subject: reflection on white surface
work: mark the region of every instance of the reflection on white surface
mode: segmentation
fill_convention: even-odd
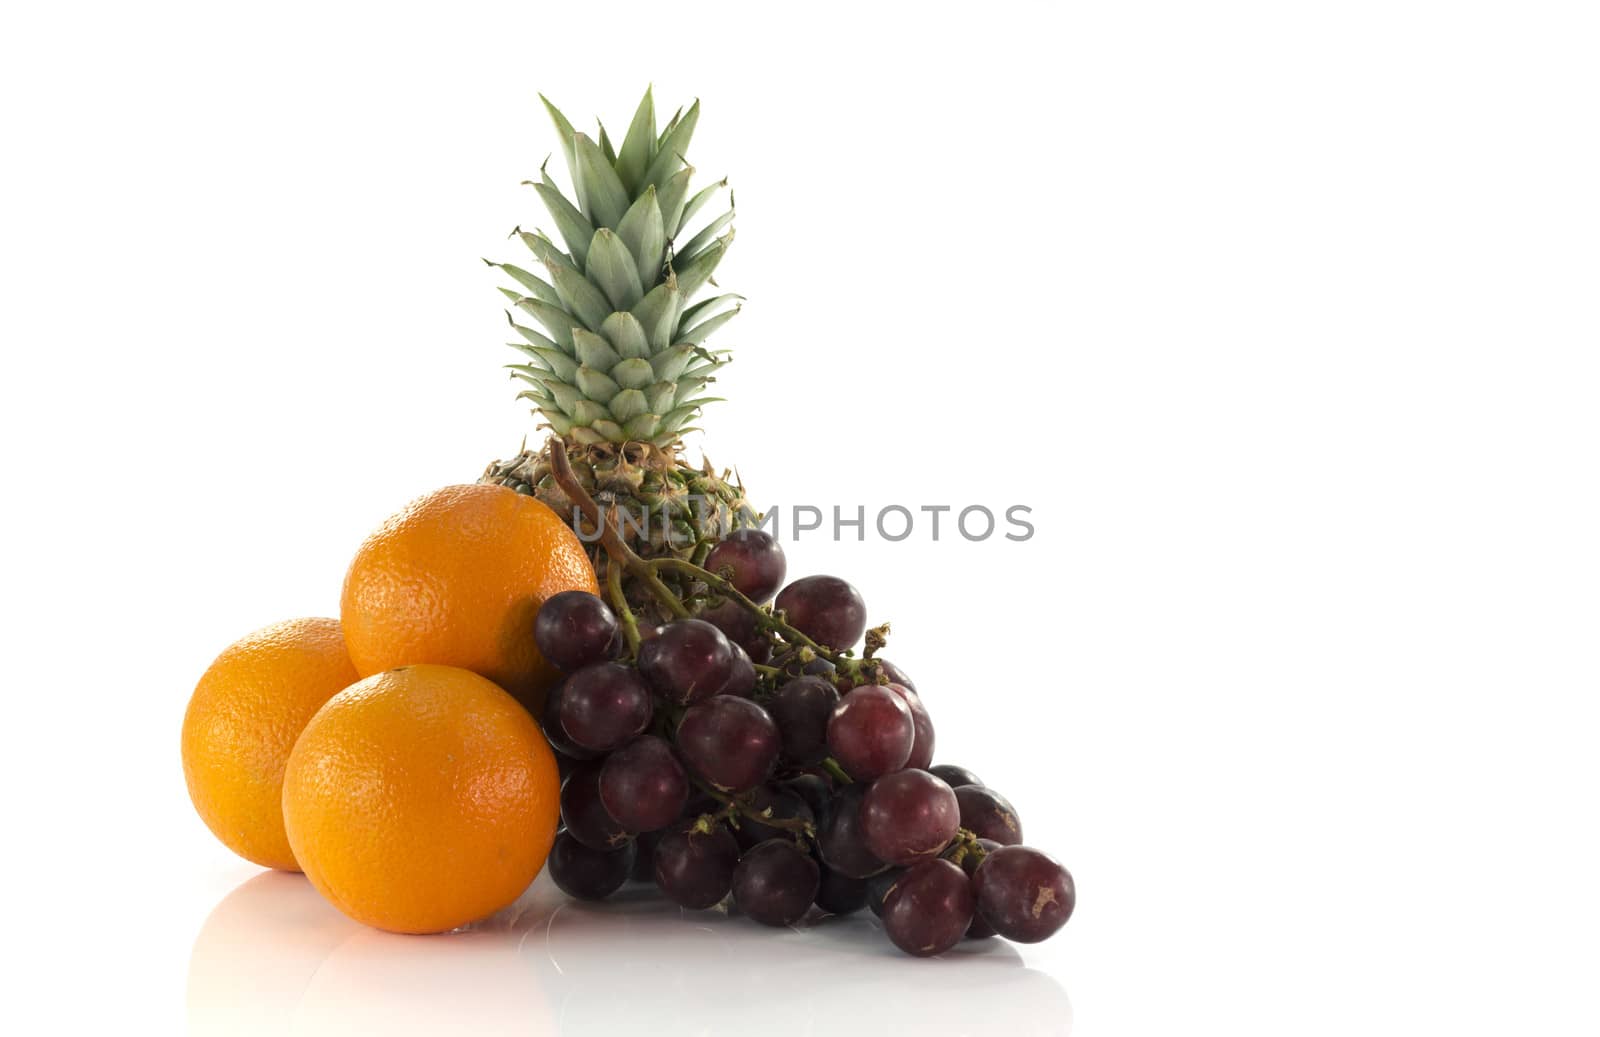
[[[1015,948],[999,940],[965,943],[940,959],[913,960],[892,949],[866,911],[847,919],[825,919],[800,930],[775,931],[720,912],[683,912],[645,887],[630,887],[604,905],[571,902],[542,877],[515,906],[467,931],[432,937],[400,936],[367,929],[338,915],[299,875],[266,872],[242,884],[214,908],[194,943],[187,990],[192,1034],[500,1034],[597,1034],[645,1032],[660,1036],[726,1033],[818,1034],[886,1033],[1060,1035],[1071,1030],[1071,1006],[1055,979],[1025,967]]]

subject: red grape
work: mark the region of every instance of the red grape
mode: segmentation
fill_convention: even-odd
[[[888,660],[880,657],[875,660],[883,673],[891,683],[899,684],[913,691],[917,691],[916,685],[906,672]]]
[[[861,827],[861,805],[865,790],[861,785],[849,785],[840,791],[819,828],[817,840],[819,852],[828,867],[849,877],[866,878],[883,871],[887,866],[885,862],[875,856],[867,846]]]
[[[725,575],[720,571],[726,567],[732,570],[730,582],[743,594],[758,604],[767,601],[782,586],[786,571],[786,560],[781,547],[772,535],[758,529],[741,529],[731,533],[715,546],[706,557],[703,567],[714,574]]]
[[[561,725],[560,718],[561,702],[565,686],[563,682],[550,690],[547,695],[540,722],[541,729],[547,740],[558,755],[558,763],[567,759],[582,761],[594,758],[597,754],[576,745],[566,734]]]
[[[965,936],[974,915],[974,900],[970,882],[961,868],[947,860],[933,859],[920,862],[907,870],[885,896],[882,917],[886,933],[900,949],[917,956],[931,956],[943,953],[953,947]]]
[[[636,665],[654,690],[673,703],[685,705],[711,697],[727,684],[735,663],[730,643],[724,634],[711,624],[699,619],[684,619],[668,624],[659,636],[641,644]]]
[[[656,883],[667,897],[681,906],[693,909],[707,909],[720,902],[731,890],[734,874],[740,855],[739,846],[730,832],[719,824],[706,833],[697,829],[694,822],[686,822],[661,836],[656,845],[654,856],[654,875]]]
[[[886,686],[905,701],[912,715],[914,732],[912,751],[906,762],[905,767],[925,770],[930,766],[934,754],[935,734],[931,718],[919,695],[913,690],[901,684],[892,683]]]
[[[735,904],[745,915],[762,924],[779,927],[792,925],[803,917],[815,899],[820,885],[820,869],[816,862],[792,841],[786,838],[768,840],[748,850],[741,858],[735,870],[732,889]]]
[[[956,835],[960,824],[960,809],[954,792],[941,780],[922,770],[903,770],[877,779],[865,793],[860,809],[860,824],[864,842],[874,856],[893,865],[908,866],[941,853]]]
[[[860,593],[846,581],[833,576],[819,575],[804,578],[791,583],[778,594],[774,608],[782,613],[789,624],[821,644],[840,651],[853,647],[866,631],[866,607]]]
[[[670,745],[662,739],[651,735],[642,735],[608,757],[601,769],[598,783],[601,800],[606,811],[631,833],[652,831],[666,827],[680,816],[688,800],[689,782]]]
[[[1031,943],[1044,940],[1061,928],[1071,916],[1075,903],[1075,885],[1069,872],[1057,860],[1042,852],[1025,846],[1004,846],[986,855],[972,877],[972,887],[977,899],[978,910],[999,935],[1018,942]]]
[[[982,780],[974,773],[966,768],[949,764],[942,764],[926,768],[933,774],[943,780],[954,789],[967,785],[983,785]]]
[[[814,824],[815,817],[812,809],[799,793],[788,787],[765,784],[751,792],[748,811],[741,814],[736,835],[740,847],[748,848],[768,839],[784,837],[785,829],[763,822],[762,817],[767,820],[792,821]]]
[[[833,709],[826,733],[828,748],[835,759],[851,777],[859,781],[866,781],[902,769],[910,756],[915,736],[914,720],[905,701],[886,687],[872,685],[855,689],[846,694]]]
[[[836,688],[829,682],[819,677],[799,677],[781,685],[766,705],[782,733],[783,756],[790,762],[802,764],[816,763],[827,755],[827,729],[832,712],[840,697]]]
[[[560,728],[571,742],[586,750],[605,752],[619,747],[644,731],[649,724],[652,714],[650,691],[635,669],[618,663],[608,662],[588,666],[573,674],[563,685],[558,715]]]
[[[619,624],[611,609],[596,595],[583,591],[563,591],[546,600],[536,616],[534,627],[535,642],[542,657],[559,669],[571,673],[591,664],[615,658],[621,647]]]
[[[560,814],[567,831],[576,839],[592,849],[603,851],[615,850],[628,843],[631,835],[606,809],[601,798],[599,785],[602,763],[595,762],[580,765],[562,786],[560,797]]]
[[[603,851],[585,846],[568,832],[558,834],[550,850],[547,867],[552,879],[561,890],[574,898],[586,900],[601,900],[612,894],[626,882],[634,865],[635,847],[627,842],[615,850]]]
[[[856,912],[867,905],[868,893],[868,880],[852,878],[824,867],[821,871],[819,888],[814,901],[819,908],[833,915],[842,916]]]
[[[676,734],[678,748],[690,769],[701,778],[723,791],[744,792],[764,782],[777,762],[781,741],[777,726],[766,710],[751,700],[720,695],[690,707],[684,714]]]
[[[758,680],[758,675],[750,656],[738,642],[729,642],[733,655],[733,665],[728,679],[717,694],[749,698],[755,690]]]
[[[992,840],[1001,845],[1013,845],[1021,843],[1023,836],[1021,822],[1015,810],[1006,798],[993,790],[982,786],[970,785],[954,790],[960,809],[960,825],[982,838]]]

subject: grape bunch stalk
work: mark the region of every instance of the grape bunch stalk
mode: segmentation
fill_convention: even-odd
[[[561,824],[548,864],[553,881],[571,897],[603,900],[632,879],[653,882],[667,898],[688,909],[710,909],[730,900],[739,913],[767,926],[793,926],[813,910],[842,915],[869,908],[897,948],[916,956],[939,955],[967,938],[1001,937],[1031,944],[1053,935],[1075,909],[1075,883],[1066,868],[1047,853],[1022,845],[1022,822],[1010,802],[964,767],[933,764],[936,732],[912,678],[877,653],[885,645],[887,626],[868,630],[865,603],[852,585],[833,576],[812,576],[786,584],[785,556],[774,538],[759,529],[735,530],[712,548],[701,567],[678,557],[641,558],[573,475],[560,440],[551,440],[553,475],[598,536],[607,554],[604,598],[578,590],[555,595],[539,611],[534,635],[542,654],[565,674],[546,702],[542,725],[562,767]],[[623,576],[648,592],[668,622],[641,622],[623,589]],[[864,656],[852,652],[865,635]]]

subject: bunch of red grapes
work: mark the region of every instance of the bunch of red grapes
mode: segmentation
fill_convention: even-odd
[[[628,662],[619,619],[599,596],[569,591],[551,598],[537,615],[536,638],[542,654],[567,675],[548,700],[542,724],[563,768],[562,825],[547,863],[553,880],[571,897],[602,900],[631,880],[653,881],[664,895],[685,908],[710,909],[731,898],[736,911],[766,926],[792,926],[814,909],[839,916],[870,907],[895,945],[914,956],[938,955],[966,938],[1000,936],[1023,943],[1043,940],[1065,925],[1076,903],[1072,876],[1054,857],[1021,845],[1022,825],[1011,803],[963,767],[933,764],[934,725],[909,676],[881,658],[837,667],[812,652],[791,650],[746,606],[727,598],[700,603],[700,616],[642,630],[636,658]],[[855,587],[833,576],[806,577],[782,588],[787,563],[773,536],[743,529],[716,544],[703,565],[757,604],[775,597],[774,614],[818,644],[839,652],[854,648],[866,631],[866,607]]]

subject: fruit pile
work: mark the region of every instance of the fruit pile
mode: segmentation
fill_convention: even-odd
[[[538,189],[565,247],[539,232],[515,232],[538,260],[539,272],[495,262],[518,286],[502,290],[540,329],[511,321],[524,362],[510,368],[552,434],[541,447],[492,464],[477,484],[438,489],[387,520],[359,549],[344,579],[339,619],[297,620],[262,629],[226,649],[199,681],[183,721],[183,765],[191,799],[208,828],[236,853],[264,866],[301,871],[343,913],[375,927],[406,933],[446,932],[510,905],[543,868],[571,896],[603,899],[632,878],[647,880],[684,908],[732,907],[761,924],[791,926],[810,912],[874,911],[894,945],[914,955],[937,955],[969,936],[1041,941],[1066,923],[1076,902],[1072,877],[1053,857],[1021,845],[1022,825],[1010,802],[961,767],[934,764],[935,728],[912,679],[882,657],[888,627],[869,629],[863,597],[845,580],[817,575],[785,584],[785,555],[746,506],[742,488],[683,459],[681,442],[726,354],[704,344],[739,311],[732,293],[693,303],[732,243],[732,208],[692,233],[688,221],[727,181],[691,193],[686,151],[700,115],[698,102],[658,130],[648,90],[619,145],[581,133],[547,100],[575,186],[569,201],[542,169]]]
[[[833,576],[812,576],[782,586],[787,569],[780,545],[764,530],[737,530],[713,547],[699,572],[686,562],[642,560],[608,528],[604,540],[619,566],[644,578],[659,567],[693,575],[706,593],[700,614],[641,629],[624,598],[619,615],[597,595],[577,590],[553,596],[540,610],[534,631],[540,652],[566,675],[545,703],[542,726],[566,774],[561,795],[562,824],[548,863],[553,881],[575,898],[603,899],[633,877],[651,878],[667,897],[686,908],[711,909],[730,895],[739,913],[768,926],[793,926],[813,908],[844,915],[870,906],[897,947],[916,956],[941,954],[964,938],[999,935],[1022,942],[1042,941],[1066,923],[1076,902],[1073,879],[1057,860],[1021,844],[1022,823],[1008,800],[961,766],[934,765],[935,728],[911,678],[887,660],[873,658],[887,631],[868,631],[865,604],[853,585]],[[662,585],[660,602],[669,612],[688,612],[682,600]],[[579,485],[567,490],[599,521],[601,517]],[[565,483],[571,476],[557,447],[556,470]],[[846,654],[868,634],[865,659]]]

